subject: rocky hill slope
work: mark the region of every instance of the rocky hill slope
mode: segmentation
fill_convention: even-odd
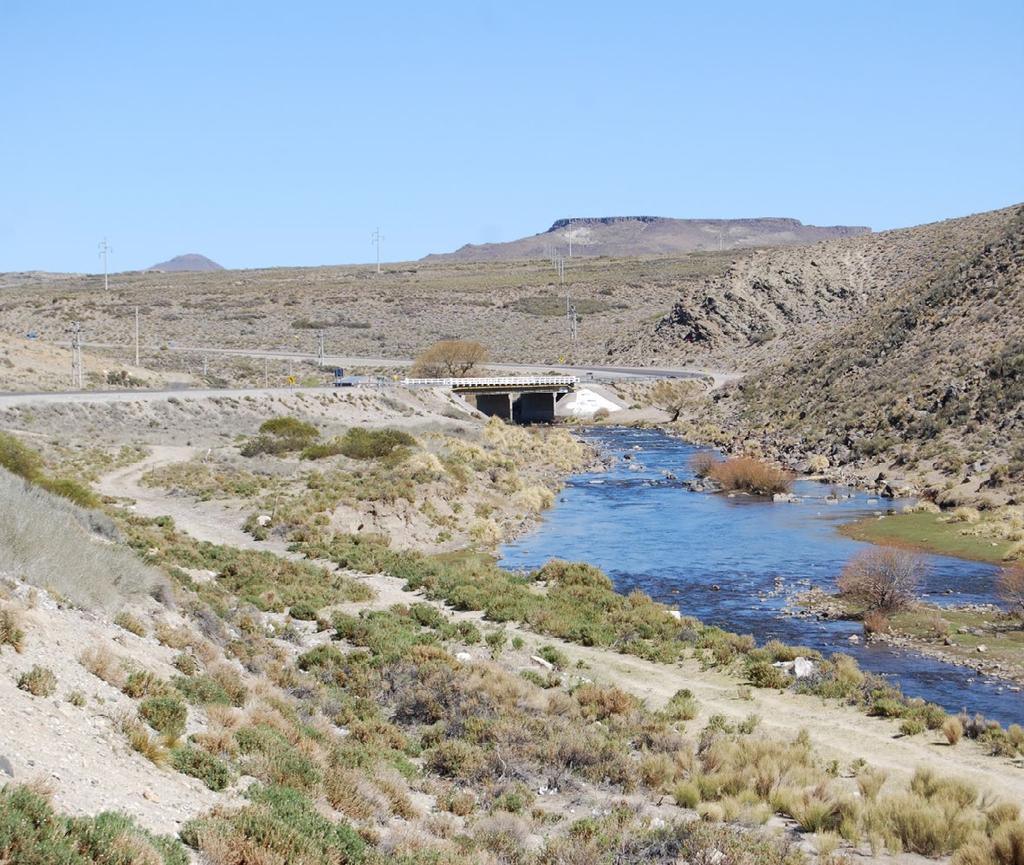
[[[451,253],[427,255],[423,261],[486,261],[543,259],[555,254],[567,255],[571,232],[573,257],[616,257],[673,256],[698,251],[723,250],[753,247],[804,244],[832,238],[854,236],[870,233],[870,228],[847,226],[820,227],[801,224],[799,220],[787,218],[720,219],[680,219],[647,216],[559,219],[545,232],[505,243],[468,244]]]
[[[619,358],[717,361],[748,370],[745,382],[716,398],[725,424],[758,438],[783,460],[794,463],[811,454],[827,457],[832,464],[912,476],[942,501],[1005,501],[1024,483],[1024,208],[1019,206],[914,228],[828,242],[805,248],[760,251],[684,294],[671,313],[646,332],[634,333],[616,346]]]
[[[660,362],[711,357],[732,367],[750,368],[766,357],[781,357],[871,310],[898,292],[939,276],[958,262],[964,254],[1013,218],[1013,208],[910,228],[832,240],[807,247],[759,250],[733,262],[726,272],[686,286],[671,311],[652,327],[641,327],[612,343],[612,353],[621,359],[642,363],[656,356]]]
[[[222,266],[205,256],[193,253],[178,255],[178,256],[152,266],[147,270],[165,272],[207,272],[224,270]]]

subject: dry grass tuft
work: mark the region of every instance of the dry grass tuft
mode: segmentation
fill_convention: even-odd
[[[102,645],[93,645],[85,649],[79,657],[79,661],[86,670],[120,691],[124,686],[127,679],[127,673],[123,661],[106,646]]]

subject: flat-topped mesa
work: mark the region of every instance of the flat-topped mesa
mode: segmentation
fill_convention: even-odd
[[[546,232],[502,243],[468,244],[451,253],[425,256],[425,260],[485,261],[543,259],[567,251],[571,240],[573,257],[672,257],[700,251],[716,251],[755,247],[798,246],[831,239],[869,234],[872,229],[862,226],[822,226],[806,225],[796,218],[770,217],[731,219],[682,219],[645,215],[634,216],[578,217],[557,219]]]

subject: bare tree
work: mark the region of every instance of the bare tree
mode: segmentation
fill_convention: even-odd
[[[672,380],[667,379],[658,381],[649,391],[647,397],[651,405],[670,414],[672,422],[676,421],[684,410],[693,403],[694,399],[703,392],[703,388],[692,380]]]
[[[488,358],[487,349],[478,342],[467,340],[444,340],[436,343],[427,349],[418,356],[413,367],[413,374],[418,377],[453,377],[464,376],[477,365],[486,362]]]
[[[925,572],[925,561],[915,553],[893,548],[877,548],[860,553],[847,564],[837,582],[840,594],[867,603],[872,610],[893,613],[908,608],[913,604],[917,587]]]
[[[1000,597],[1014,608],[1020,617],[1024,620],[1024,564],[1003,568],[997,579],[997,590]]]

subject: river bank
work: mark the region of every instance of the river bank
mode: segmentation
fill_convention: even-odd
[[[869,643],[878,643],[914,652],[974,671],[981,676],[1000,679],[1010,684],[1010,693],[1021,693],[1024,688],[1024,622],[995,605],[977,604],[942,606],[919,601],[910,609],[887,617],[888,630],[865,633],[863,639]],[[816,588],[796,595],[792,600],[795,606],[820,619],[862,622],[864,612],[862,607],[837,595]]]

